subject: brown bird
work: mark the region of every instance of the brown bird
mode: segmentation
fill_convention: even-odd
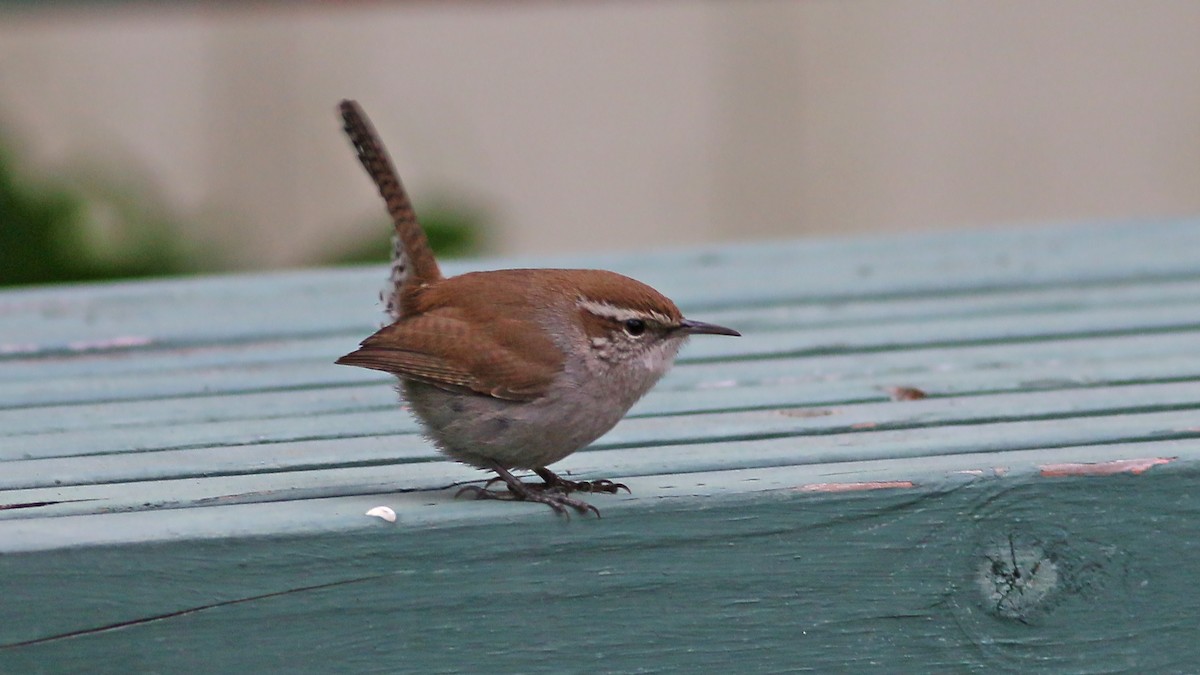
[[[544,503],[565,516],[567,507],[600,515],[597,508],[569,495],[576,491],[613,493],[627,486],[607,480],[575,481],[563,479],[546,467],[607,433],[666,372],[686,339],[692,334],[740,335],[733,329],[686,319],[672,301],[641,282],[606,270],[518,269],[469,273],[449,278],[443,277],[407,195],[383,145],[358,103],[347,100],[339,105],[344,126],[365,169],[377,185],[394,223],[393,262],[385,304],[393,322],[363,341],[359,348],[336,362],[388,372],[399,378],[399,389],[434,444],[448,457],[494,473],[508,487],[505,493],[473,486],[462,489],[480,498],[525,500]],[[513,475],[512,469],[530,469],[543,480],[539,483],[525,483]]]

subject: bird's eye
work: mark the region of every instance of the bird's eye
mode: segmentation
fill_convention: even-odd
[[[636,337],[642,335],[646,329],[646,325],[644,321],[640,319],[629,319],[624,322],[624,330],[631,336]]]

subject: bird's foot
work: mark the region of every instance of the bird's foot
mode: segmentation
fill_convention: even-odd
[[[603,493],[614,494],[623,489],[628,493],[632,492],[627,485],[606,479],[600,479],[588,481],[575,481],[562,478],[550,470],[544,467],[533,470],[545,482],[541,483],[523,483],[525,487],[534,490],[546,490],[560,492],[567,495],[573,492]],[[484,488],[472,488],[475,489],[489,489],[495,484],[505,482],[504,478],[498,475],[486,481]]]
[[[628,493],[632,491],[624,484],[605,479],[600,479],[588,481],[574,481],[562,478],[547,468],[543,467],[533,470],[545,482],[544,489],[557,491],[566,494],[573,492],[603,493],[614,494],[623,489]]]
[[[548,505],[557,513],[569,517],[567,506],[582,514],[591,512],[600,518],[600,512],[596,507],[583,501],[569,497],[566,491],[551,489],[548,485],[524,483],[515,477],[505,468],[497,464],[491,468],[497,472],[498,477],[488,481],[484,487],[472,486],[465,486],[456,493],[457,497],[469,492],[477,499],[493,499],[517,501],[529,501]],[[487,489],[495,481],[503,481],[508,489],[503,491]]]

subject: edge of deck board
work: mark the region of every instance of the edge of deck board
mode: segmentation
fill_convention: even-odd
[[[562,658],[537,659],[536,654],[568,655],[573,666],[605,670],[641,670],[671,652],[675,667],[699,668],[769,659],[822,670],[864,667],[1053,667],[1084,671],[1084,665],[1127,663],[1154,670],[1178,668],[1187,655],[1161,648],[1193,628],[1198,610],[1189,593],[1192,572],[1177,561],[1193,559],[1200,544],[1200,498],[1188,496],[1197,477],[1195,456],[1159,463],[1155,457],[1113,466],[1070,463],[1126,457],[1110,447],[1054,455],[1067,465],[1041,469],[1042,453],[924,459],[921,475],[942,474],[943,480],[906,486],[914,472],[887,461],[830,476],[826,466],[688,475],[668,488],[636,481],[637,497],[613,499],[604,518],[557,523],[542,509],[514,505],[501,520],[482,503],[455,503],[456,517],[426,528],[416,503],[396,526],[359,515],[369,499],[330,500],[343,514],[331,530],[280,516],[292,525],[240,538],[152,539],[136,547],[72,546],[45,553],[0,555],[0,668],[69,669],[92,663],[165,672],[192,664],[198,652],[211,672],[275,670],[334,663],[349,671],[490,669],[561,673]],[[1152,522],[1170,517],[1178,537],[1163,541]],[[1008,596],[1017,568],[1038,582]],[[140,530],[156,514],[111,515]],[[58,592],[46,598],[34,580],[54,577]],[[830,481],[876,488],[838,491]],[[38,602],[38,620],[30,622],[25,607]],[[1045,640],[1082,649],[1046,649]],[[185,646],[170,639],[182,631],[189,637]],[[238,507],[220,507],[236,523]],[[1057,477],[1062,471],[1107,474]],[[263,646],[305,644],[299,651]],[[536,619],[514,620],[535,608]]]

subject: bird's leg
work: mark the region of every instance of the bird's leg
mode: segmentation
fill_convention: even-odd
[[[624,483],[617,483],[607,479],[601,479],[590,481],[575,481],[564,479],[545,467],[532,469],[546,483],[543,489],[556,491],[566,494],[573,492],[598,492],[614,494],[623,489],[628,493],[632,493]]]
[[[599,517],[600,513],[596,507],[580,500],[569,497],[566,492],[546,489],[542,486],[534,486],[527,484],[516,478],[513,474],[500,464],[493,462],[490,467],[507,486],[507,492],[503,493],[476,486],[465,486],[456,493],[456,497],[468,492],[474,494],[476,499],[504,499],[535,502],[545,504],[564,516],[570,516],[565,507],[570,507],[582,514],[593,512]],[[485,485],[491,485],[491,480]]]

